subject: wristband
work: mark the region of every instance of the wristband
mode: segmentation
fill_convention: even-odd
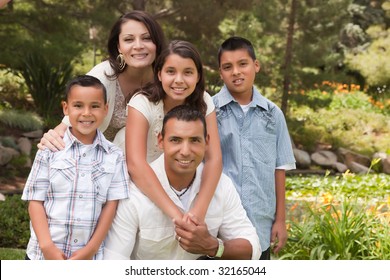
[[[224,244],[222,240],[218,238],[217,237],[218,243],[218,248],[216,253],[215,256],[211,256],[207,255],[208,258],[221,258],[224,252]]]

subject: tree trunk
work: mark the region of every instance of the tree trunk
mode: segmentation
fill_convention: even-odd
[[[284,72],[283,85],[283,93],[282,98],[281,109],[286,116],[288,104],[288,96],[290,87],[291,79],[291,72],[292,50],[294,30],[295,20],[297,5],[297,0],[291,0],[291,7],[290,11],[287,38],[285,57],[283,68]]]

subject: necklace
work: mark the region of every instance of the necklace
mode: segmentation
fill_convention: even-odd
[[[196,175],[196,174],[195,172],[194,176],[189,184],[184,190],[185,191],[181,190],[179,193],[175,188],[174,189],[170,183],[169,185],[172,190],[177,196],[180,200],[181,198],[189,189],[192,185],[195,179]]]

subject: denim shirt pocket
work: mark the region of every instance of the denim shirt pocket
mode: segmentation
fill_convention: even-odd
[[[96,196],[97,201],[103,204],[107,201],[108,190],[114,177],[116,164],[114,160],[109,159],[102,162],[94,162],[92,165],[92,182]]]
[[[273,168],[275,163],[274,163],[276,156],[276,125],[272,110],[268,111],[262,110],[255,110],[256,121],[252,123],[252,128],[254,132],[251,136],[250,142],[252,146],[253,156],[255,160]]]
[[[227,106],[225,106],[220,108],[216,107],[216,113],[217,121],[219,126],[223,123],[221,122],[228,120],[233,114],[232,109]]]
[[[50,181],[50,191],[54,193],[66,193],[70,191],[73,185],[73,182],[76,175],[75,171],[76,163],[75,159],[70,158],[68,159],[62,159],[56,160],[50,163],[49,179]]]

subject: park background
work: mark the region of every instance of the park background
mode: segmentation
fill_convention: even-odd
[[[221,88],[216,55],[220,43],[230,35],[244,36],[253,42],[262,68],[255,81],[262,94],[280,106],[285,114],[294,148],[304,158],[299,163],[299,170],[290,174],[286,181],[288,241],[286,248],[275,259],[390,259],[390,97],[390,1],[350,0],[196,0],[109,0],[86,1],[32,0],[15,0],[0,9],[0,193],[5,201],[0,201],[0,259],[22,259],[29,236],[27,208],[19,196],[36,151],[36,142],[44,131],[57,125],[63,117],[60,103],[66,82],[74,75],[85,73],[107,56],[106,43],[111,26],[120,15],[134,9],[145,10],[154,15],[163,28],[168,40],[181,39],[194,43],[201,53],[207,78],[207,91],[213,95]],[[14,150],[7,158],[4,151]],[[29,139],[27,146],[20,145]],[[326,162],[334,157],[336,162]]]

